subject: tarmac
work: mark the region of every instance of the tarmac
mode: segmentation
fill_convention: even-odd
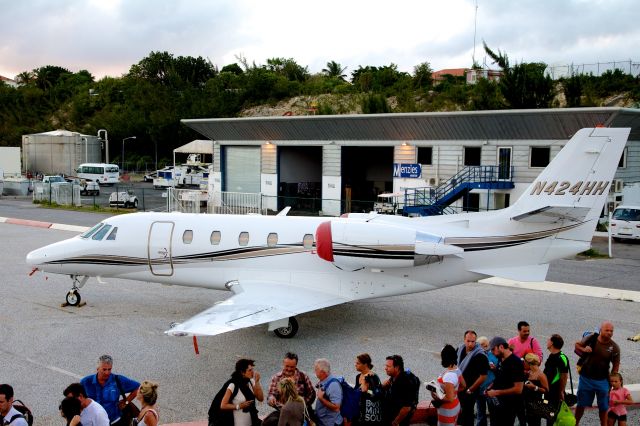
[[[3,284],[0,288],[0,297],[3,301],[0,359],[2,381],[13,384],[19,398],[33,409],[37,425],[60,424],[57,409],[65,385],[95,371],[95,359],[104,352],[115,356],[114,371],[140,380],[151,379],[159,382],[161,424],[193,422],[201,426],[213,396],[240,356],[253,358],[266,386],[271,375],[280,369],[282,354],[289,350],[299,353],[301,370],[311,372],[314,358],[326,357],[331,361],[333,373],[349,378],[354,375],[353,360],[356,353],[369,352],[381,377],[384,357],[395,352],[404,356],[406,365],[426,382],[440,373],[439,353],[444,343],[461,344],[463,331],[472,327],[481,335],[511,337],[519,320],[525,319],[532,324],[532,334],[541,340],[555,332],[565,337],[565,351],[574,365],[577,358],[572,352],[572,342],[606,318],[615,324],[615,339],[622,349],[621,371],[627,383],[640,383],[640,344],[625,339],[640,333],[640,309],[636,278],[628,288],[611,289],[606,281],[571,284],[552,282],[523,284],[491,279],[419,294],[351,303],[299,316],[301,330],[293,340],[280,340],[260,326],[199,340],[200,354],[195,356],[191,340],[169,337],[163,334],[171,322],[183,320],[227,297],[225,292],[120,280],[99,283],[92,279],[81,291],[86,307],[60,307],[71,281],[65,276],[39,274],[29,277],[29,269],[24,261],[27,251],[74,235],[102,218],[70,215],[74,223],[64,224],[38,219],[36,214],[25,221],[19,218],[0,218],[0,238],[9,249],[2,258]],[[597,275],[588,271],[613,265],[606,259],[601,261],[565,260],[561,269],[565,271],[570,262],[588,278]],[[614,267],[621,274],[636,277],[640,263],[627,259]],[[596,410],[589,410],[581,425],[596,425]],[[640,424],[640,410],[632,410],[628,424]],[[634,400],[640,401],[640,389],[627,385],[635,390]],[[259,408],[263,415],[270,409],[263,403]],[[578,377],[573,367],[574,383]]]

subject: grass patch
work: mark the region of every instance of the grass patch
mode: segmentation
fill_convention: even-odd
[[[95,205],[79,206],[64,205],[60,205],[54,202],[51,203],[47,201],[40,201],[34,200],[33,203],[39,205],[44,208],[56,209],[61,210],[86,212],[95,213],[122,214],[130,213],[138,211],[136,209],[114,208],[108,208]]]
[[[587,250],[578,254],[578,256],[593,258],[608,258],[608,255],[601,253],[598,250],[591,248]]]

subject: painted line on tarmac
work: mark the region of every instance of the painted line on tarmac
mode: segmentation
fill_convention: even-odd
[[[495,277],[492,277],[478,281],[481,283],[499,286],[517,288],[575,295],[625,301],[640,302],[640,291],[623,290],[597,287],[548,281],[538,282],[524,282]]]
[[[87,231],[90,227],[73,225],[53,223],[33,220],[20,219],[14,218],[0,217],[0,223],[5,223],[24,226],[29,226],[42,228],[76,232],[81,233]]]

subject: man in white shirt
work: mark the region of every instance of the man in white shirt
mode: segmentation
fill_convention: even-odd
[[[2,425],[20,426],[28,426],[25,416],[13,407],[14,397],[14,392],[12,387],[7,384],[0,384],[0,417],[3,417]]]
[[[81,409],[81,413],[80,415],[82,426],[109,426],[110,422],[107,414],[104,408],[99,404],[86,396],[86,391],[81,383],[73,383],[64,390],[64,396],[76,398],[80,401]]]

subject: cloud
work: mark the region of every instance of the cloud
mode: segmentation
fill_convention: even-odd
[[[335,60],[352,71],[359,66],[397,64],[400,70],[409,72],[419,63],[430,62],[434,69],[471,66],[473,52],[475,0],[453,0],[446,2],[415,0],[359,0],[312,2],[296,0],[138,0],[134,1],[116,0],[23,0],[3,4],[3,24],[0,28],[0,74],[10,76],[46,65],[58,65],[75,71],[86,69],[99,78],[105,75],[119,76],[153,51],[167,51],[175,55],[203,56],[221,67],[237,61],[238,54],[261,65],[273,57],[293,58],[312,72],[319,72],[328,61]],[[476,59],[483,63],[482,39],[492,48],[506,52],[512,61],[543,61],[551,64],[588,63],[637,58],[637,47],[640,43],[637,6],[633,0],[587,1],[580,0],[521,2],[502,0],[478,0]]]

